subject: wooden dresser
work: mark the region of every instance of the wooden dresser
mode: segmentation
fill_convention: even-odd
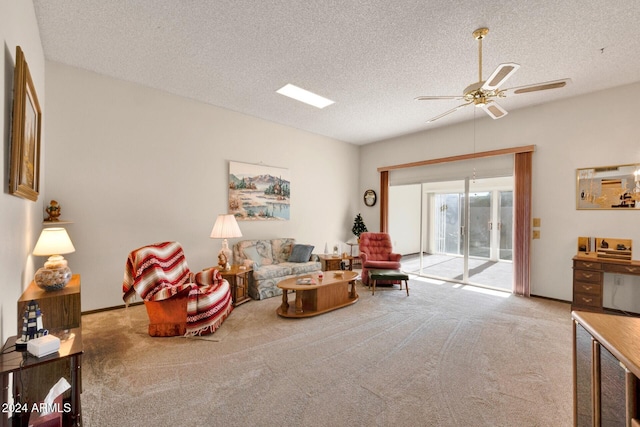
[[[581,312],[573,311],[572,315],[573,321],[573,368],[574,420],[573,425],[578,427],[605,426],[638,426],[640,414],[640,336],[640,318],[589,312]]]
[[[625,261],[599,258],[595,256],[585,256],[581,255],[573,258],[573,295],[572,310],[594,311],[599,312],[603,312],[603,287],[604,273],[608,273],[628,275],[640,275],[640,261]]]

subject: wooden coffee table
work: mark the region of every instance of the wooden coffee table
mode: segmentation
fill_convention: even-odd
[[[353,304],[359,299],[355,286],[355,279],[359,273],[351,271],[328,271],[323,273],[323,278],[319,279],[317,274],[298,277],[282,280],[277,286],[283,290],[281,306],[276,310],[277,314],[283,317],[297,318],[314,316]],[[291,307],[288,301],[288,290],[295,290],[295,305]],[[314,284],[298,284],[298,279],[312,279]],[[348,289],[350,283],[352,289]]]

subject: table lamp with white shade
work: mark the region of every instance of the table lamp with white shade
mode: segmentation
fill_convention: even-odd
[[[43,229],[34,249],[32,253],[36,256],[49,256],[43,267],[37,270],[34,280],[38,286],[47,291],[52,291],[62,289],[67,285],[71,278],[72,274],[67,262],[62,255],[74,252],[76,251],[65,228],[59,227],[52,227]]]
[[[223,239],[222,247],[218,255],[218,265],[225,271],[230,269],[230,265],[229,261],[232,255],[232,251],[228,246],[227,238],[235,238],[242,237],[241,231],[233,214],[219,214],[210,235],[210,238]]]

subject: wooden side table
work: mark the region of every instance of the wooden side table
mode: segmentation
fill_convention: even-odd
[[[63,425],[79,426],[82,424],[80,395],[82,391],[81,387],[81,366],[83,349],[81,328],[73,328],[66,334],[69,338],[62,341],[58,352],[39,358],[31,355],[25,351],[9,351],[0,355],[0,382],[2,403],[7,402],[10,391],[8,386],[9,375],[20,373],[21,381],[15,381],[15,374],[12,393],[15,401],[20,394],[22,400],[21,413],[14,412],[13,416],[17,418],[21,416],[29,417],[34,402],[41,402],[44,395],[38,400],[27,399],[24,394],[24,387],[28,388],[30,383],[42,380],[37,376],[28,379],[26,373],[39,368],[46,368],[66,360],[70,367],[69,376],[70,374],[71,394],[70,407],[61,408],[63,413]],[[13,347],[18,336],[11,336],[3,346],[4,351]],[[8,411],[3,410],[1,416],[2,426],[8,425]],[[46,384],[48,390],[56,381]]]
[[[66,329],[77,328],[81,326],[81,295],[80,291],[81,279],[79,274],[74,274],[68,284],[63,289],[52,291],[46,291],[37,286],[33,280],[17,302],[17,334],[21,336],[23,323],[23,316],[26,305],[32,300],[36,300],[43,314],[43,325],[45,329]]]
[[[23,293],[17,303],[17,337],[10,338],[10,340],[21,336],[22,332],[24,310],[27,303],[33,299],[37,302],[42,312],[43,326],[51,334],[64,338],[69,330],[74,331],[75,338],[61,343],[60,357],[48,356],[30,361],[28,369],[21,370],[21,382],[16,393],[20,393],[23,402],[41,402],[49,391],[50,387],[62,377],[66,377],[69,382],[77,381],[76,391],[64,392],[64,397],[71,396],[72,402],[78,408],[72,410],[72,419],[78,419],[80,412],[80,394],[81,390],[80,363],[82,350],[81,323],[81,274],[74,274],[67,286],[62,289],[53,291],[45,291],[32,282]],[[14,369],[4,356],[1,365],[3,373]],[[65,353],[66,346],[70,346],[69,353]],[[14,357],[21,352],[13,352]]]
[[[354,266],[362,268],[362,265],[361,260],[359,256],[359,243],[355,243],[347,242],[347,245],[351,246],[350,247],[350,254],[353,258],[353,264]],[[354,247],[358,247],[356,251],[356,255],[354,255]]]
[[[250,297],[248,291],[249,285],[249,281],[252,280],[252,274],[253,269],[250,267],[246,267],[238,265],[234,265],[227,271],[221,270],[217,266],[212,268],[215,268],[220,272],[221,276],[229,282],[231,289],[232,299],[234,307],[250,300]]]
[[[353,267],[353,263],[354,257],[350,256],[337,256],[321,254],[318,256],[321,262],[322,268],[321,266],[322,271],[330,271],[341,270],[341,263],[343,262],[348,263],[347,267],[350,272]]]

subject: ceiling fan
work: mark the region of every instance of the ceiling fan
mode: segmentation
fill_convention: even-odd
[[[479,62],[479,80],[465,88],[462,95],[446,96],[421,96],[414,98],[419,101],[442,100],[464,100],[464,103],[456,107],[430,119],[427,123],[433,122],[471,104],[481,108],[493,119],[503,118],[508,112],[496,102],[493,98],[503,98],[510,94],[521,94],[552,89],[561,88],[572,80],[564,79],[505,89],[499,89],[502,85],[511,75],[517,71],[520,65],[515,63],[501,63],[486,81],[482,79],[482,41],[489,32],[489,28],[479,28],[473,32],[474,39],[478,40]]]

